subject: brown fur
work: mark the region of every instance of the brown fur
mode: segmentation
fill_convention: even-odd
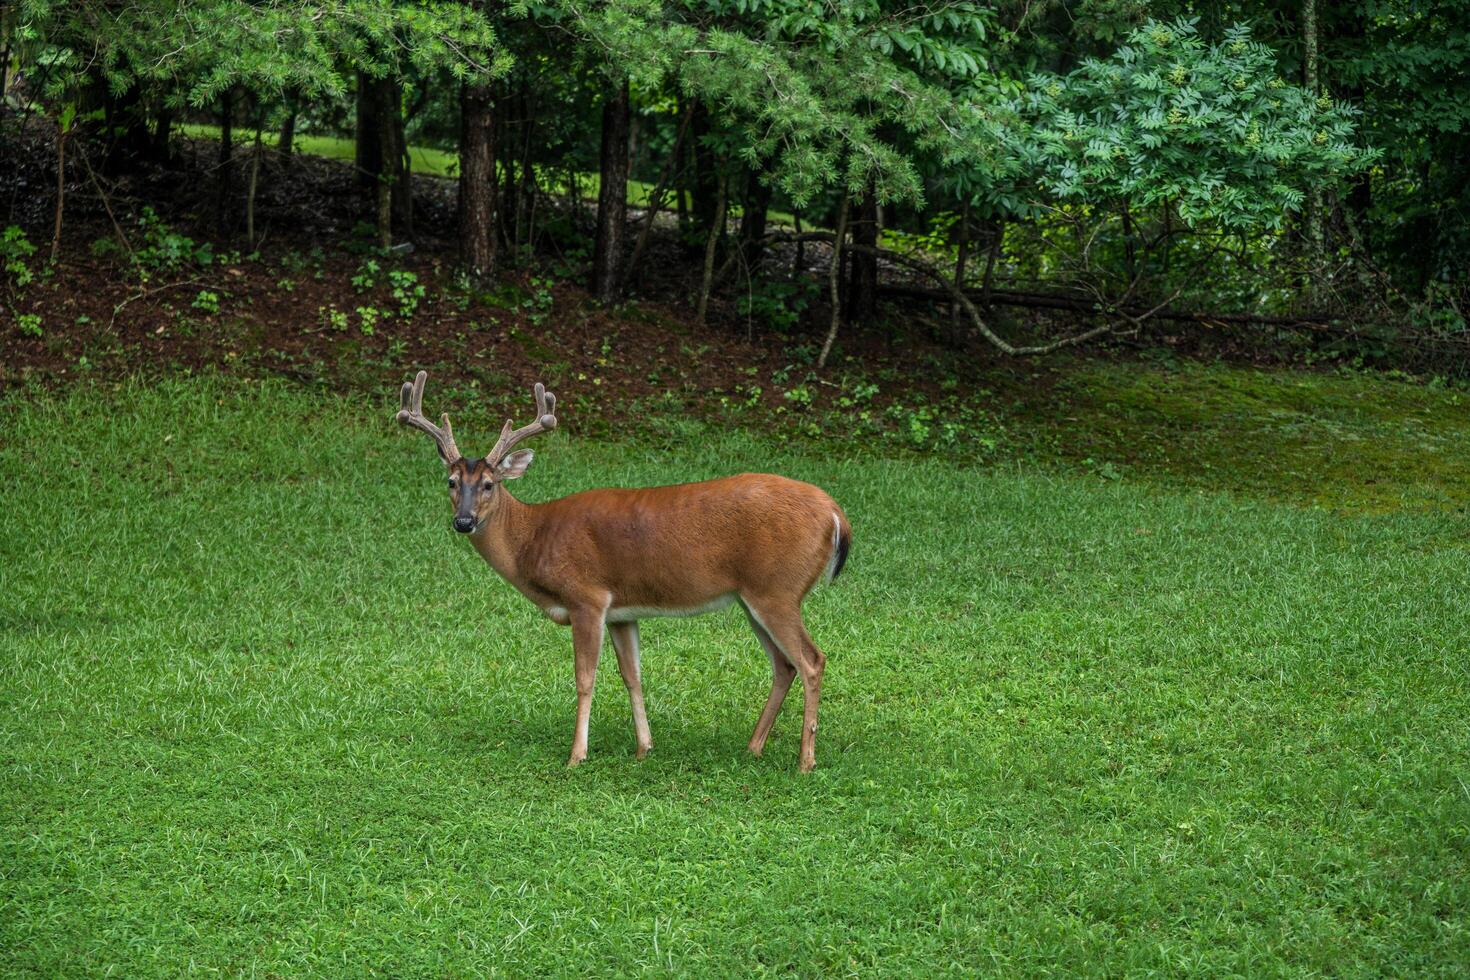
[[[845,548],[851,530],[841,508],[820,488],[776,475],[747,474],[697,483],[642,489],[602,489],[586,491],[538,505],[515,500],[485,462],[458,460],[450,468],[460,487],[450,494],[458,512],[472,511],[478,529],[470,536],[476,549],[497,572],[558,623],[572,626],[578,681],[578,723],[569,764],[578,764],[586,755],[586,721],[604,625],[611,626],[623,674],[634,702],[640,758],[650,747],[637,670],[637,623],[606,623],[609,610],[629,609],[664,615],[697,610],[729,595],[740,600],[773,664],[773,690],[748,747],[759,755],[794,674],[802,673],[806,707],[802,736],[801,769],[812,769],[819,688],[825,658],[807,635],[800,614],[800,603],[834,561],[834,530]]]

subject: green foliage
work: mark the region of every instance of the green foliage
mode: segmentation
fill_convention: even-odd
[[[914,153],[931,153],[952,164],[996,159],[998,126],[977,101],[954,98],[945,86],[977,77],[986,58],[976,45],[987,36],[990,9],[966,2],[948,5],[940,12],[914,14],[909,6],[870,1],[832,6],[817,0],[697,3],[619,0],[594,5],[572,0],[564,8],[577,27],[641,88],[670,82],[719,111],[737,136],[735,151],[748,162],[769,167],[776,182],[799,208],[832,184],[861,195],[871,188],[882,201],[922,201],[924,190]]]
[[[737,310],[740,315],[756,321],[780,335],[784,335],[801,322],[811,304],[820,292],[820,285],[811,279],[787,279],[763,278],[752,283],[749,289],[737,298]]]
[[[16,320],[18,328],[23,335],[34,337],[43,337],[42,319],[40,315],[35,313],[16,314]]]
[[[1470,157],[1470,71],[1465,70],[1470,46],[1470,5],[1458,0],[1347,0],[1327,6],[1322,56],[1332,90],[1361,104],[1364,134],[1384,152],[1383,163],[1367,176],[1369,193],[1350,203],[1375,258],[1395,272],[1397,281],[1424,297],[1426,311],[1414,315],[1432,318],[1461,317],[1470,304],[1470,183],[1464,179],[1464,160]]]
[[[392,297],[397,305],[399,317],[411,320],[426,295],[426,288],[412,271],[395,269],[389,272],[389,279]]]
[[[1170,23],[1150,22],[1129,34],[1126,43],[1107,60],[1089,60],[1068,76],[1034,75],[1017,111],[1032,127],[1012,144],[1043,190],[1063,201],[1106,203],[1125,200],[1141,206],[1169,202],[1186,222],[1214,219],[1227,227],[1275,227],[1302,204],[1306,186],[1336,182],[1370,164],[1373,155],[1352,144],[1354,109],[1283,81],[1276,72],[1274,52],[1252,39],[1246,26],[1231,27],[1220,44],[1205,44],[1191,20]]]
[[[200,243],[173,229],[150,207],[144,206],[136,223],[141,234],[133,253],[134,270],[144,281],[159,273],[175,273],[186,268],[207,267],[214,261],[213,246],[209,242]]]
[[[375,259],[366,259],[357,268],[350,281],[355,290],[360,293],[373,289],[381,272],[381,267]]]
[[[349,317],[347,313],[334,307],[318,307],[318,320],[322,328],[340,332],[347,330],[349,323]]]
[[[879,0],[546,0],[495,5],[427,0],[118,0],[20,0],[6,22],[25,90],[73,139],[112,138],[128,126],[174,113],[177,131],[207,133],[198,113],[233,91],[237,112],[270,129],[290,105],[303,124],[296,151],[351,158],[350,102],[357,75],[392,76],[402,85],[416,173],[454,174],[460,85],[493,82],[518,108],[501,119],[501,168],[525,162],[541,193],[595,194],[598,112],[610,82],[630,78],[639,133],[632,198],[640,201],[661,174],[685,107],[701,106],[691,140],[718,170],[740,177],[748,168],[776,190],[771,216],[799,210],[812,225],[830,227],[841,196],[881,198],[890,241],[947,253],[937,215],[1010,223],[1014,258],[1002,271],[1025,269],[1050,285],[1153,304],[1166,298],[1225,311],[1278,311],[1330,299],[1400,330],[1455,336],[1470,301],[1470,224],[1460,161],[1470,156],[1470,74],[1463,70],[1470,29],[1470,5],[1449,0],[1351,0],[1321,4],[1320,91],[1303,88],[1298,18],[1257,0],[1235,4],[1127,0],[991,5],[964,0],[929,6]],[[1302,266],[1303,202],[1312,187],[1325,193],[1330,274]],[[537,229],[560,243],[563,263],[578,266],[586,245],[567,211],[541,209]],[[793,320],[776,296],[738,297],[743,315],[781,331]],[[411,316],[418,305],[410,284],[392,299],[396,315]],[[376,255],[370,227],[355,248]],[[502,253],[522,262],[524,241]]]
[[[27,261],[35,252],[36,248],[29,240],[23,229],[14,225],[8,225],[0,235],[0,266],[5,272],[7,288],[22,289],[33,281],[34,275]]]
[[[396,3],[377,0],[199,0],[182,5],[165,0],[134,0],[102,5],[74,0],[21,0],[16,36],[53,62],[98,72],[116,94],[141,84],[161,90],[168,105],[204,107],[232,86],[277,95],[289,91],[299,97],[338,97],[349,90],[357,69],[373,74],[447,71],[457,80],[494,78],[509,70],[509,58],[497,49],[494,29],[476,5],[445,2]]]
[[[359,318],[359,328],[362,334],[371,336],[375,334],[377,325],[383,315],[382,311],[373,306],[358,306],[355,311]]]
[[[220,309],[219,294],[210,290],[200,290],[192,302],[190,307],[212,315],[218,313]]]

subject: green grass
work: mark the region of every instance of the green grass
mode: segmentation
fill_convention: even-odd
[[[520,491],[535,500],[594,484],[639,485],[766,468],[821,483],[847,508],[856,532],[847,573],[808,603],[811,630],[830,656],[816,774],[797,776],[795,696],[761,761],[742,754],[768,685],[766,660],[735,612],[645,626],[644,673],[656,750],[636,763],[628,708],[611,654],[602,663],[588,764],[566,771],[574,701],[568,632],[543,619],[448,530],[441,469],[424,439],[391,424],[387,402],[353,405],[281,388],[196,379],[0,397],[0,937],[0,972],[10,975],[345,974],[930,973],[1459,974],[1470,959],[1470,677],[1470,532],[1463,514],[1345,516],[1252,499],[931,461],[798,455],[711,429],[670,450],[549,437]],[[461,444],[492,434],[462,422]]]
[[[1106,461],[1120,471],[1144,474],[1183,486],[1228,487],[1242,493],[1310,503],[1332,509],[1386,512],[1408,509],[1470,509],[1470,389],[1403,382],[1366,373],[1261,370],[1181,361],[1162,367],[1080,360],[1060,364],[1059,382],[1018,413],[1012,424],[1020,432],[1042,433],[1053,442],[1041,451],[1073,460]]]
[[[355,161],[355,143],[353,139],[298,133],[293,138],[294,151],[334,160]],[[445,177],[457,177],[459,161],[458,153],[420,145],[410,145],[409,150],[413,173]],[[536,165],[539,184],[542,188],[556,194],[564,193],[565,171]],[[648,204],[655,184],[631,179],[628,184],[628,205],[642,208]],[[578,173],[578,186],[582,197],[587,200],[597,200],[600,186],[600,173]],[[220,131],[218,125],[200,124],[185,124],[177,128],[187,136],[218,140]],[[768,212],[768,222],[788,226],[794,225],[794,218],[786,212],[772,210]],[[274,148],[279,142],[279,132],[262,132],[262,143]],[[236,137],[244,146],[253,138],[253,132],[236,129]],[[672,198],[666,196],[664,208],[672,208]],[[738,208],[732,208],[732,214],[738,213]]]
[[[342,161],[355,161],[355,142],[351,139],[310,134],[297,132],[293,139],[294,152]],[[458,154],[431,147],[411,145],[409,150],[413,173],[440,176],[453,176],[458,174]],[[220,131],[218,125],[186,124],[177,128],[187,136],[218,140]],[[253,139],[253,130],[236,129],[235,134],[241,152],[245,152]],[[279,143],[279,133],[275,131],[262,131],[262,143],[273,148]]]

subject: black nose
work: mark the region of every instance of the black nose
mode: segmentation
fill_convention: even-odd
[[[454,529],[461,533],[468,533],[472,531],[474,527],[474,521],[472,517],[456,517],[453,522]]]

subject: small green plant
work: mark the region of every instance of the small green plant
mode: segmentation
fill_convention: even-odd
[[[455,272],[449,285],[443,292],[443,298],[461,313],[468,311],[473,293],[473,284],[468,274],[462,270]]]
[[[398,315],[404,319],[411,319],[417,310],[420,303],[426,296],[425,286],[419,282],[416,274],[407,270],[390,270],[389,277],[392,297],[398,305]]]
[[[552,280],[539,277],[535,277],[530,281],[534,291],[531,296],[523,305],[526,309],[528,318],[532,324],[538,325],[546,320],[554,304],[554,296],[550,288]]]
[[[838,398],[837,403],[840,408],[852,408],[869,402],[876,396],[879,391],[878,385],[868,382],[859,382]]]
[[[17,315],[17,323],[21,333],[26,336],[39,337],[43,335],[41,315],[32,313]]]
[[[37,250],[19,226],[9,225],[0,234],[0,263],[4,269],[8,283],[19,290],[33,281],[34,275],[26,260]]]
[[[365,292],[375,287],[377,279],[381,272],[381,267],[375,259],[366,259],[360,264],[350,280],[351,284],[358,293]]]
[[[797,407],[804,410],[811,407],[814,401],[814,395],[809,386],[804,384],[799,384],[784,392],[783,397]]]
[[[360,319],[359,328],[364,335],[370,336],[374,335],[378,322],[383,316],[382,311],[372,306],[357,306],[356,311]]]
[[[329,329],[339,332],[347,330],[349,323],[349,317],[347,313],[330,306],[318,308],[318,318],[323,329]]]
[[[175,272],[187,266],[208,266],[215,260],[210,243],[196,243],[192,239],[173,230],[149,207],[144,207],[137,222],[142,232],[140,246],[134,251],[134,266],[140,278],[146,280],[156,273]]]
[[[219,313],[220,309],[219,296],[216,292],[208,290],[200,290],[191,304],[192,308],[211,315]]]

